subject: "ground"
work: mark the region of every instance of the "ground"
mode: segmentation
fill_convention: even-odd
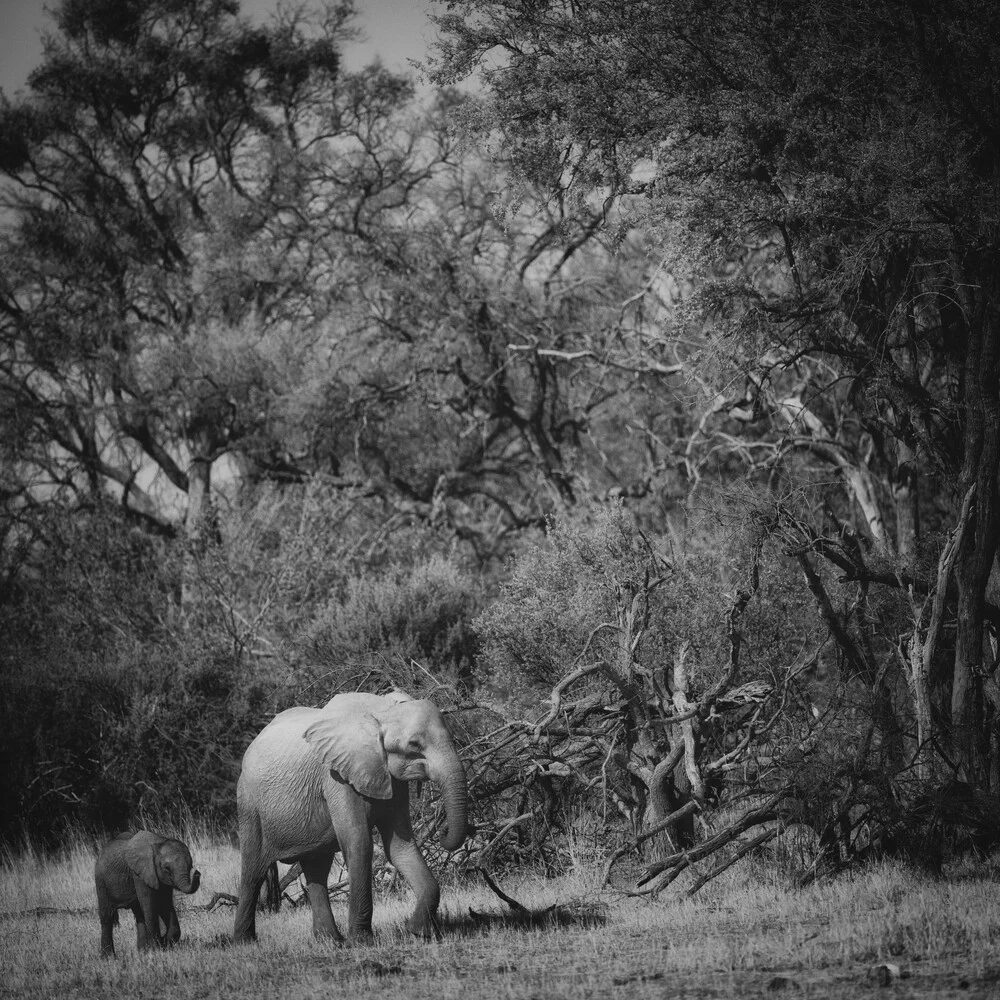
[[[194,845],[204,885],[195,897],[177,897],[183,940],[174,951],[137,955],[131,915],[124,911],[116,934],[119,962],[98,957],[99,930],[91,878],[93,855],[85,844],[56,861],[32,855],[12,859],[0,869],[0,997],[186,998],[325,997],[348,994],[352,1000],[530,998],[746,997],[784,995],[858,1000],[859,995],[902,998],[1000,997],[1000,892],[988,865],[945,879],[924,878],[898,866],[882,866],[796,891],[785,877],[756,861],[730,871],[689,900],[677,884],[655,901],[597,887],[597,872],[583,871],[554,881],[518,871],[497,876],[504,890],[537,912],[556,904],[546,919],[521,924],[479,878],[444,881],[442,940],[429,943],[411,940],[402,928],[409,904],[405,891],[384,891],[376,901],[374,945],[340,947],[311,940],[307,909],[291,908],[258,918],[259,943],[238,949],[231,944],[233,909],[204,909],[215,891],[235,892],[237,858],[230,845]],[[335,917],[346,913],[346,899],[336,898]]]

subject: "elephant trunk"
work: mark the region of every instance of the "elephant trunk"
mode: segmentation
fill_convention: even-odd
[[[441,788],[448,827],[440,834],[439,843],[447,851],[456,850],[464,841],[468,833],[467,814],[467,784],[463,766],[457,754],[452,753],[451,758],[440,771],[437,782]]]
[[[179,875],[175,885],[176,889],[186,894],[192,894],[196,892],[200,885],[200,872],[195,870],[189,875]]]

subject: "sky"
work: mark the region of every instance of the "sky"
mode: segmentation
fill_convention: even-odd
[[[356,69],[378,55],[389,69],[399,71],[412,71],[406,60],[423,58],[435,34],[427,16],[433,5],[427,0],[355,0],[359,15],[356,24],[367,36],[367,40],[347,48],[345,55],[348,68]],[[43,8],[54,5],[54,0],[0,0],[0,88],[10,98],[25,84],[28,73],[39,63],[41,54],[40,28],[52,25]],[[241,0],[241,11],[255,21],[263,21],[277,6],[277,0]]]

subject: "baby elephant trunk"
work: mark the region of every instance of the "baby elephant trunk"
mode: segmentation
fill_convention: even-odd
[[[196,892],[200,885],[200,871],[194,870],[189,877],[180,876],[175,887],[180,891],[186,894],[192,894]]]

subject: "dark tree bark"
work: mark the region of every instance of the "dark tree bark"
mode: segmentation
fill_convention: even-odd
[[[960,492],[975,486],[973,520],[963,540],[955,570],[958,595],[956,642],[951,694],[951,720],[954,754],[966,780],[986,780],[984,753],[987,747],[979,748],[980,719],[985,708],[976,675],[982,669],[986,589],[997,551],[998,525],[997,475],[1000,468],[1000,311],[995,262],[988,259],[961,283],[968,324],[963,379],[964,429]]]

